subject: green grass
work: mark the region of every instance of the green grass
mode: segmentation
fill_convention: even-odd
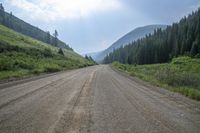
[[[142,65],[133,65],[121,64],[117,62],[112,63],[113,67],[126,72],[133,76],[137,77],[143,80],[147,81],[156,86],[162,87],[172,91],[180,93],[184,95],[193,99],[200,100],[200,60],[199,58],[181,57],[177,57],[179,58],[175,58],[169,63],[162,64]]]
[[[15,78],[43,73],[53,72],[72,69],[80,68],[88,66],[94,65],[94,63],[90,61],[87,60],[76,53],[72,51],[66,49],[62,49],[64,53],[64,56],[58,53],[59,49],[50,45],[44,43],[29,37],[16,32],[12,30],[1,25],[0,26],[0,79]]]

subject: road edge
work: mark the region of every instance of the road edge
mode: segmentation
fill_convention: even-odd
[[[171,99],[177,103],[186,103],[196,108],[199,113],[200,113],[200,101],[197,101],[193,99],[191,99],[185,96],[175,92],[171,91],[167,89],[156,86],[155,86],[152,84],[137,77],[130,76],[129,74],[123,71],[121,71],[113,67],[114,66],[109,65],[110,68],[117,73],[135,82],[143,85],[149,88],[154,91],[155,91],[164,95],[166,95]]]

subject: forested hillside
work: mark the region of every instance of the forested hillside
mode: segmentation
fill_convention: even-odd
[[[166,30],[163,30],[159,29],[155,31],[153,35],[148,35],[144,38],[136,41],[124,47],[117,49],[112,53],[111,53],[104,58],[104,63],[110,63],[114,61],[118,61],[122,63],[135,64],[147,64],[160,63],[167,62],[174,57],[176,57],[182,55],[186,55],[194,57],[199,57],[200,55],[200,9],[199,9],[188,16],[181,19],[179,23],[175,23],[171,25],[173,26],[168,26]]]
[[[91,54],[91,55],[97,62],[102,63],[103,59],[107,56],[106,55],[112,52],[116,49],[121,48],[119,47],[124,46],[132,42],[142,38],[146,36],[145,35],[149,34],[153,34],[155,29],[161,28],[162,29],[166,29],[167,26],[165,25],[146,25],[148,26],[139,27],[135,29],[123,36],[111,45],[111,46],[104,50],[95,54],[96,53]]]
[[[38,28],[31,25],[16,17],[12,13],[7,13],[4,8],[2,4],[0,4],[0,24],[1,24],[7,27],[23,34],[31,37],[38,40],[56,47],[70,49],[68,50],[72,50],[72,48],[71,48],[63,42],[61,41],[57,38],[58,34],[58,33],[55,29],[55,33],[54,31],[53,36],[48,31],[46,32]]]

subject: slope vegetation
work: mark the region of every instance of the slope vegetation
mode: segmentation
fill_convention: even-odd
[[[200,59],[198,58],[184,57],[177,57],[179,58],[175,58],[169,63],[160,64],[144,65],[135,65],[121,64],[115,61],[112,65],[113,67],[123,71],[128,72],[131,76],[135,76],[139,78],[149,82],[157,86],[165,88],[172,91],[180,93],[193,99],[200,100]]]
[[[47,44],[29,37],[16,32],[2,25],[0,25],[0,79],[4,79],[14,77],[19,77],[36,74],[48,72],[53,72],[63,70],[79,68],[91,65],[95,64],[94,63],[90,61],[85,59],[71,50],[64,49],[60,49]]]

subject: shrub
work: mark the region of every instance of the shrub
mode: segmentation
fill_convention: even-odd
[[[48,66],[46,67],[45,68],[44,72],[56,72],[61,70],[62,69],[57,66]]]
[[[200,91],[190,88],[182,87],[183,88],[180,87],[178,88],[173,88],[172,90],[175,92],[181,93],[182,94],[193,99],[200,100]]]
[[[178,72],[174,70],[169,68],[166,68],[161,71],[157,71],[155,74],[155,78],[160,81],[164,83],[167,83],[168,85],[175,86],[191,86],[196,87],[200,86],[200,78],[197,74],[186,72]]]
[[[16,60],[14,64],[14,66],[18,67],[16,68],[29,69],[33,69],[34,68],[34,64],[32,63],[31,62],[31,61],[17,60]]]
[[[61,47],[58,52],[58,54],[62,55],[63,57],[64,55],[64,53]]]
[[[0,59],[0,71],[8,70],[12,70],[15,69],[14,64],[15,62],[11,59],[5,56],[2,56]]]
[[[50,49],[45,48],[43,52],[42,52],[45,58],[46,57],[53,57],[53,54]]]

